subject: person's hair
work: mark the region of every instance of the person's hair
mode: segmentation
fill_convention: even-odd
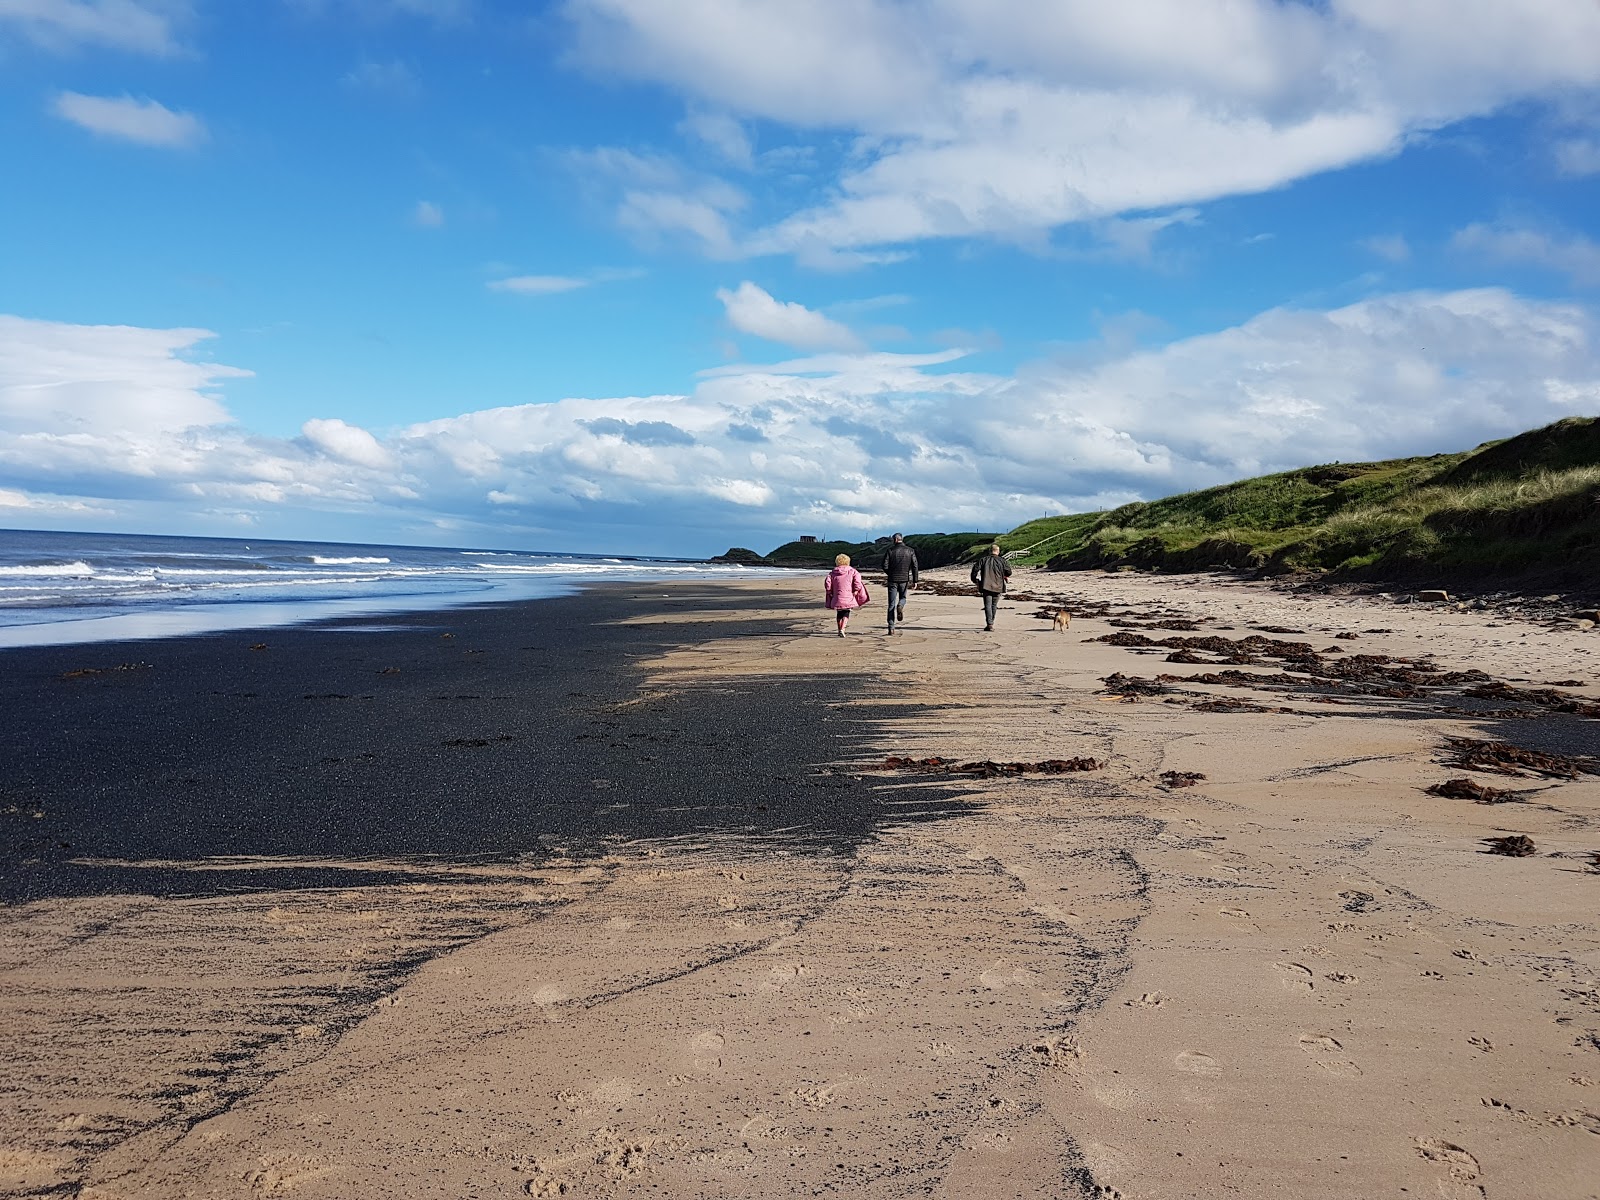
[[[836,566],[844,566],[850,564],[850,556],[843,553],[837,554],[834,561]]]
[[[997,553],[1001,552],[1001,547],[997,542],[990,545],[990,553]]]
[[[904,534],[897,532],[892,535],[892,541],[895,543],[902,543],[904,539]]]

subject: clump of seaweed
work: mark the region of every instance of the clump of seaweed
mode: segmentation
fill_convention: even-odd
[[[1553,687],[1530,689],[1518,688],[1502,681],[1490,681],[1468,689],[1464,694],[1476,698],[1508,701],[1514,703],[1529,704],[1554,711],[1572,713],[1588,717],[1600,716],[1600,704],[1557,690]]]
[[[1600,763],[1593,758],[1553,754],[1515,746],[1508,743],[1464,738],[1452,738],[1447,741],[1453,757],[1446,760],[1446,764],[1476,771],[1516,776],[1534,775],[1552,778],[1576,779],[1581,774],[1600,775]]]
[[[1100,680],[1107,686],[1100,690],[1104,693],[1118,695],[1126,698],[1150,695],[1163,695],[1171,690],[1163,683],[1156,680],[1115,673]]]
[[[1181,788],[1193,786],[1197,783],[1205,780],[1207,776],[1201,773],[1170,770],[1161,773],[1159,777],[1164,785],[1170,788]]]
[[[1515,790],[1490,787],[1465,777],[1458,777],[1434,784],[1425,789],[1429,793],[1447,798],[1468,799],[1484,804],[1498,804],[1524,801],[1524,793]]]
[[[1527,857],[1536,853],[1536,848],[1532,839],[1525,834],[1513,835],[1487,838],[1483,840],[1487,846],[1485,853],[1515,857]]]

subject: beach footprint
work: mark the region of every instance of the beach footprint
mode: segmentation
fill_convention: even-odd
[[[705,1030],[693,1036],[690,1042],[690,1052],[694,1067],[699,1070],[706,1071],[720,1069],[723,1064],[723,1051],[727,1042],[722,1034],[713,1030]]]
[[[1311,993],[1314,989],[1314,973],[1310,967],[1297,963],[1279,962],[1274,964],[1274,968],[1280,973],[1280,984],[1286,990],[1302,993]]]
[[[1338,1078],[1353,1078],[1362,1075],[1362,1070],[1344,1054],[1342,1044],[1330,1035],[1305,1033],[1299,1036],[1299,1046],[1319,1067]]]
[[[1222,1066],[1213,1056],[1200,1051],[1186,1050],[1175,1056],[1174,1065],[1180,1070],[1190,1074],[1205,1077],[1217,1077],[1222,1073]]]
[[[1076,1039],[1070,1035],[1054,1035],[1042,1039],[1032,1044],[1030,1048],[1031,1052],[1040,1057],[1050,1068],[1067,1069],[1077,1066],[1082,1056],[1082,1051]]]
[[[1450,1200],[1470,1200],[1485,1195],[1484,1190],[1477,1182],[1481,1174],[1481,1166],[1476,1157],[1462,1147],[1440,1138],[1413,1138],[1413,1145],[1420,1157],[1447,1169],[1448,1178],[1439,1182],[1440,1194]]]

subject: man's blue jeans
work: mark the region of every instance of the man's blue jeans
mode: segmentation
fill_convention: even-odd
[[[982,594],[986,626],[992,627],[995,621],[998,603],[1000,597],[998,593],[984,592]]]
[[[906,603],[910,585],[908,582],[889,582],[886,588],[888,600],[887,621],[891,630],[896,622],[897,608],[903,608]]]

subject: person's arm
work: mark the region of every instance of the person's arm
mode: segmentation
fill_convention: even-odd
[[[919,565],[914,547],[910,549],[911,561],[911,570],[910,581],[912,585],[918,584],[919,578]]]
[[[1005,578],[1009,579],[1012,574],[1012,569],[1002,554],[1000,560]]]

